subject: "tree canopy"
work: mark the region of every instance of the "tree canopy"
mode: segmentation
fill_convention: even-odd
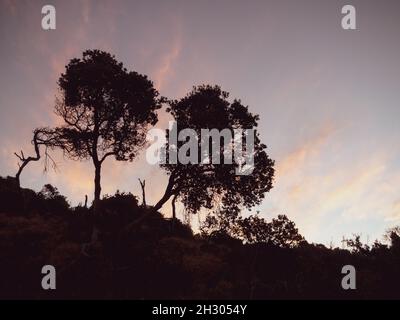
[[[217,205],[229,208],[238,208],[243,207],[250,208],[260,203],[266,194],[272,187],[274,172],[274,161],[270,159],[266,152],[266,146],[261,141],[257,130],[254,139],[254,165],[252,173],[248,175],[237,175],[236,170],[240,164],[234,160],[230,165],[223,162],[219,163],[183,164],[179,163],[175,164],[166,163],[161,166],[170,177],[164,195],[155,207],[158,209],[172,197],[174,202],[178,198],[189,212],[196,213],[202,208],[211,209]],[[189,128],[195,130],[200,137],[203,129],[229,130],[233,136],[234,129],[255,129],[258,124],[259,117],[250,113],[247,106],[243,105],[240,100],[228,101],[229,95],[218,86],[203,85],[196,87],[182,99],[170,101],[167,111],[171,113],[178,125],[178,130]],[[225,147],[234,141],[225,141],[216,147],[221,149],[220,155],[224,157]],[[210,152],[218,142],[215,141],[209,144]],[[199,149],[204,141],[198,139]],[[183,142],[178,142],[178,148],[182,146]]]
[[[146,133],[148,128],[158,122],[156,110],[160,108],[157,90],[153,87],[153,83],[145,76],[133,71],[129,71],[109,53],[98,50],[86,50],[81,58],[76,58],[71,60],[58,81],[60,94],[56,102],[55,111],[64,121],[63,125],[48,131],[48,146],[61,148],[70,158],[79,160],[84,159],[91,159],[95,168],[95,190],[94,199],[96,203],[100,198],[101,189],[100,180],[102,163],[111,156],[120,161],[133,160],[139,151],[145,144]]]

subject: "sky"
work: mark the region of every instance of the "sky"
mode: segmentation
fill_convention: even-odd
[[[396,0],[319,0],[239,1],[235,0],[193,1],[117,1],[95,0],[48,1],[0,0],[0,176],[16,175],[17,159],[13,153],[22,149],[27,154],[34,152],[30,143],[34,127],[53,126],[63,123],[53,112],[58,78],[71,58],[80,57],[85,49],[102,49],[110,52],[129,69],[148,75],[162,95],[174,98],[181,98],[196,84],[218,84],[234,98],[238,98],[260,117],[259,131],[268,153],[276,162],[275,186],[266,196],[262,204],[253,210],[268,220],[283,213],[295,222],[308,241],[341,246],[341,238],[360,233],[365,243],[380,239],[387,228],[400,224],[400,125],[400,2]],[[75,162],[55,153],[58,170],[43,173],[43,162],[30,164],[21,176],[21,185],[39,191],[46,182],[55,185],[73,205],[83,202],[85,193],[92,199],[94,170],[90,162]],[[102,179],[103,194],[113,194],[117,189],[140,195],[138,178],[146,179],[147,203],[154,203],[159,200],[168,180],[158,167],[147,165],[144,152],[132,163],[123,163],[108,159],[104,164]],[[344,30],[341,26],[341,7],[350,3],[356,8],[357,30]],[[41,9],[44,4],[52,4],[56,9],[56,30],[42,30],[41,25]],[[168,117],[160,113],[159,127],[167,127]],[[166,205],[162,210],[167,216],[171,209]]]

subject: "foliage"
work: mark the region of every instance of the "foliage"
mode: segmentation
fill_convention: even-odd
[[[248,175],[237,175],[235,170],[240,164],[236,162],[216,164],[212,163],[199,165],[195,164],[172,164],[168,163],[162,166],[169,176],[169,181],[164,195],[156,206],[158,210],[171,196],[177,196],[189,212],[196,213],[202,208],[210,209],[215,208],[217,204],[229,209],[246,207],[250,208],[260,203],[266,194],[272,187],[274,171],[273,167],[274,163],[268,156],[265,150],[266,146],[261,141],[259,135],[256,131],[254,145],[254,171]],[[198,146],[200,151],[203,138],[201,134],[202,129],[230,130],[232,138],[235,129],[253,129],[257,127],[259,117],[250,113],[247,106],[243,105],[240,100],[228,101],[229,94],[217,86],[197,86],[186,96],[180,100],[169,102],[170,106],[167,110],[171,113],[178,125],[178,130],[187,128],[195,130],[199,137]],[[220,143],[220,155],[224,155],[224,143]],[[210,145],[210,152],[214,146],[218,148],[214,140]],[[184,143],[180,142],[178,148]]]
[[[40,128],[45,133],[43,139],[45,145],[51,148],[61,148],[71,159],[91,159],[95,167],[95,201],[100,200],[101,187],[100,183],[101,165],[109,157],[113,157],[119,161],[133,160],[144,145],[148,126],[154,125],[157,121],[156,110],[161,107],[158,98],[158,92],[154,89],[153,84],[147,77],[134,71],[129,71],[109,53],[97,50],[86,50],[81,58],[76,58],[71,60],[58,81],[60,94],[56,102],[55,113],[64,120],[64,125],[53,129]]]
[[[244,218],[239,215],[239,212],[230,210],[225,210],[223,211],[218,211],[211,215],[207,216],[201,228],[203,235],[212,235],[214,238],[216,234],[225,234],[242,240],[247,243],[266,243],[275,245],[281,247],[296,247],[306,241],[299,233],[293,221],[289,220],[286,215],[279,215],[270,222],[268,222],[263,218],[258,215],[251,215]]]

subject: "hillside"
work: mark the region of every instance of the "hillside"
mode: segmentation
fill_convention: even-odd
[[[400,238],[393,235],[391,247],[376,243],[371,249],[355,243],[352,251],[330,248],[305,242],[294,248],[284,248],[266,243],[246,244],[227,235],[194,235],[188,226],[184,225],[178,220],[167,220],[159,213],[150,208],[140,207],[134,195],[119,193],[101,200],[101,214],[95,216],[90,208],[80,207],[71,208],[64,197],[55,188],[48,186],[38,193],[28,189],[19,190],[10,179],[0,179],[0,285],[0,299],[20,298],[27,299],[155,299],[238,299],[331,298],[400,298]],[[341,267],[348,264],[355,265],[357,272],[357,290],[344,291],[341,287]],[[47,264],[54,265],[57,271],[57,290],[43,291],[40,285],[42,277],[41,268]],[[92,239],[94,224],[99,232],[97,239]]]

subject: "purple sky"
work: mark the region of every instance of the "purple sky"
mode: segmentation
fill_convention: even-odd
[[[271,157],[276,160],[277,172],[274,187],[258,210],[268,220],[282,212],[294,220],[308,240],[328,244],[332,241],[339,246],[342,237],[361,232],[364,241],[382,237],[385,229],[400,223],[400,125],[400,2],[383,0],[341,1],[330,0],[300,1],[234,1],[230,0],[206,1],[22,1],[0,0],[0,89],[0,175],[15,175],[17,163],[13,152],[22,148],[28,153],[33,128],[40,126],[52,126],[60,123],[53,111],[56,82],[70,58],[81,56],[82,50],[96,48],[110,51],[130,69],[146,74],[152,79],[162,95],[179,99],[193,86],[204,83],[217,84],[250,107],[251,112],[260,114],[260,131]],[[22,185],[39,191],[44,183],[52,183],[75,204],[84,200],[84,195],[93,193],[93,170],[90,163],[68,161],[56,153],[59,171],[42,174],[42,163],[30,165],[22,175]],[[145,164],[144,153],[133,163],[118,163],[110,159],[104,164],[103,193],[113,194],[116,189],[141,194],[137,178],[146,178],[148,203],[154,203],[165,188],[166,179],[158,168]],[[41,30],[41,7],[52,3],[57,9],[57,29],[52,31]],[[342,30],[341,25],[341,7],[346,4],[355,5],[357,12],[357,30]],[[168,119],[162,114],[159,126],[164,127]],[[169,214],[169,205],[163,209]]]

